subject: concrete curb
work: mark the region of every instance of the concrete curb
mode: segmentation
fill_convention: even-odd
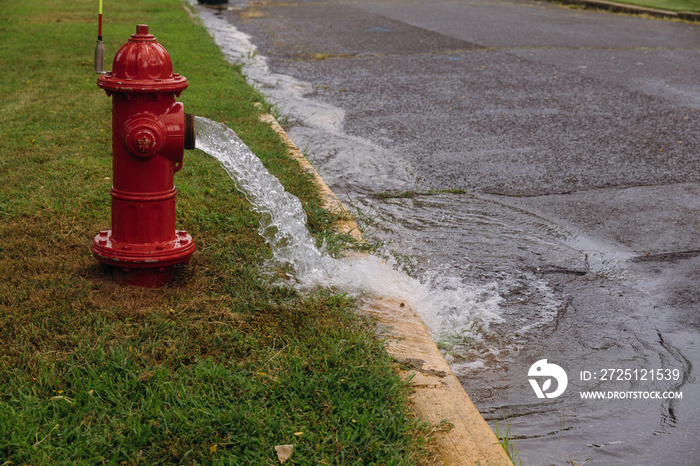
[[[400,371],[403,378],[410,381],[412,387],[411,404],[416,414],[423,420],[436,427],[434,435],[439,459],[437,464],[450,465],[513,466],[495,435],[476,408],[430,337],[428,330],[417,313],[398,298],[390,300],[376,300],[370,313],[383,325],[390,329],[386,335],[388,353],[409,369]],[[347,219],[337,226],[338,231],[351,234],[358,240],[362,239],[358,228],[345,207],[303,155],[272,115],[265,114],[260,116],[261,121],[268,122],[288,146],[290,155],[298,161],[304,169],[312,175],[326,199],[325,207],[332,211],[345,212]]]
[[[678,19],[693,21],[700,21],[700,13],[690,12],[676,12],[620,3],[601,0],[550,0],[566,5],[577,5],[617,12],[635,14],[644,14],[661,18]]]

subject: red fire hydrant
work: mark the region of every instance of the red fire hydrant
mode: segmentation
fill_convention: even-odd
[[[185,77],[173,72],[172,62],[168,53],[149,32],[147,25],[138,25],[136,32],[114,57],[112,72],[100,75],[96,84],[113,98],[112,130],[113,176],[111,218],[112,230],[103,230],[95,237],[91,248],[98,261],[112,266],[114,280],[121,283],[150,287],[163,286],[172,280],[175,264],[187,263],[195,248],[192,237],[182,230],[176,230],[174,174],[182,168],[184,149],[194,149],[194,116],[185,114],[183,104],[174,100],[189,85]]]

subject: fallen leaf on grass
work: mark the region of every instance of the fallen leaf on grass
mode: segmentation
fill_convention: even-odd
[[[279,461],[282,465],[287,459],[289,459],[292,454],[293,450],[293,445],[289,444],[285,445],[281,445],[275,446],[275,450]]]

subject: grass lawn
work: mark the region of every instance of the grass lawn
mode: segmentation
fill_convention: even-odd
[[[679,12],[683,11],[688,12],[700,12],[700,0],[609,0],[619,3],[634,5],[657,9]]]
[[[0,464],[277,464],[275,445],[294,444],[291,464],[411,464],[424,457],[426,431],[406,408],[407,387],[398,378],[380,340],[373,336],[372,323],[354,313],[352,301],[322,290],[306,297],[276,280],[261,265],[271,254],[257,234],[257,217],[216,162],[198,151],[186,152],[184,167],[176,176],[179,227],[192,233],[198,248],[188,266],[181,266],[171,287],[155,290],[116,286],[105,269],[92,258],[89,246],[95,234],[110,223],[111,149],[111,100],[96,86],[92,58],[97,28],[97,0],[0,1],[0,386]],[[180,98],[187,112],[228,123],[293,194],[302,198],[314,235],[327,235],[334,218],[320,208],[319,194],[295,161],[286,158],[284,145],[268,126],[258,122],[255,104],[263,98],[246,84],[237,67],[228,65],[204,28],[192,20],[179,0],[124,0],[104,3],[107,70],[116,51],[135,30],[136,23],[144,23],[171,54],[175,71],[187,76],[190,85]]]

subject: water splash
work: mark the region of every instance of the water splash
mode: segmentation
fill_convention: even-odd
[[[302,276],[322,266],[323,253],[315,246],[315,242],[306,228],[307,218],[299,199],[287,192],[277,178],[270,174],[259,159],[243,142],[236,133],[225,125],[202,117],[195,117],[197,130],[196,143],[197,148],[215,157],[233,180],[237,189],[243,193],[255,212],[261,214],[259,233],[270,244],[274,256],[278,261],[289,264]]]
[[[457,278],[451,279],[443,275],[421,282],[395,269],[392,261],[369,255],[336,259],[317,247],[306,227],[307,218],[299,199],[286,191],[277,178],[270,174],[262,163],[231,129],[220,123],[196,116],[196,147],[216,158],[251,204],[253,210],[261,214],[259,232],[271,247],[275,260],[292,266],[299,287],[303,290],[324,287],[356,297],[361,308],[369,306],[377,299],[398,299],[417,310],[437,341],[445,337],[455,338],[488,327],[488,322],[500,321],[498,286],[494,284],[484,287],[466,285]]]

